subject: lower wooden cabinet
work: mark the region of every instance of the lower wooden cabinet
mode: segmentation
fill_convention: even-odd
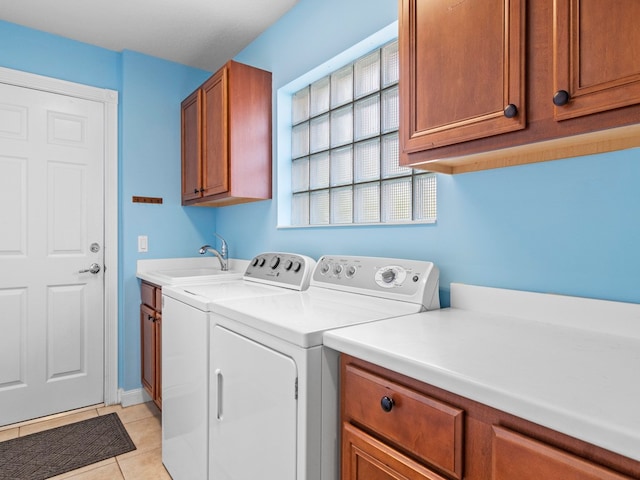
[[[587,443],[468,399],[348,355],[341,355],[341,389],[342,453],[341,464],[342,480],[618,480],[640,480],[640,462]]]
[[[462,479],[462,466],[463,428],[464,411],[437,400],[386,377],[375,374],[354,365],[346,365],[343,374],[344,414],[354,423],[376,434],[391,444],[397,445],[402,451],[410,452],[413,456],[457,479]]]
[[[498,426],[493,428],[493,440],[492,451],[493,455],[492,480],[536,480],[540,479],[551,480],[632,480],[629,476],[619,474],[605,467],[588,460],[566,452],[539,441]]]
[[[446,480],[444,478],[386,444],[348,423],[344,423],[342,431],[343,458],[341,480],[396,480],[400,479],[411,480]]]
[[[162,333],[161,296],[161,287],[142,280],[141,287],[140,324],[141,344],[141,380],[143,387],[158,407],[162,409],[161,368],[161,337]]]

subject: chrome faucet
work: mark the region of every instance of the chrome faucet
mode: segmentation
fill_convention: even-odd
[[[199,249],[199,253],[202,255],[206,254],[208,251],[214,254],[219,261],[221,266],[221,271],[228,271],[228,246],[226,241],[221,236],[216,233],[213,234],[221,240],[221,247],[219,251],[209,245],[204,245]]]

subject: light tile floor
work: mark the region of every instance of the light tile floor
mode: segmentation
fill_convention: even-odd
[[[79,421],[100,415],[116,412],[127,430],[136,447],[134,451],[51,478],[58,480],[66,479],[81,480],[171,480],[170,476],[162,464],[161,455],[161,413],[153,403],[149,402],[124,408],[119,405],[85,409],[51,417],[38,421],[25,423],[14,426],[3,427],[0,431],[0,441],[18,437]]]

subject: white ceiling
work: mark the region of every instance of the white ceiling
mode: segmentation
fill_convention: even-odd
[[[216,70],[239,52],[294,5],[298,0],[0,0],[0,19],[120,52],[127,49],[211,71]]]

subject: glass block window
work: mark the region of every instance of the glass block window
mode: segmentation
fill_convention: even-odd
[[[398,166],[399,150],[398,43],[393,41],[320,79],[293,94],[292,103],[292,226],[388,223],[433,222],[436,217],[436,178],[433,174]]]

